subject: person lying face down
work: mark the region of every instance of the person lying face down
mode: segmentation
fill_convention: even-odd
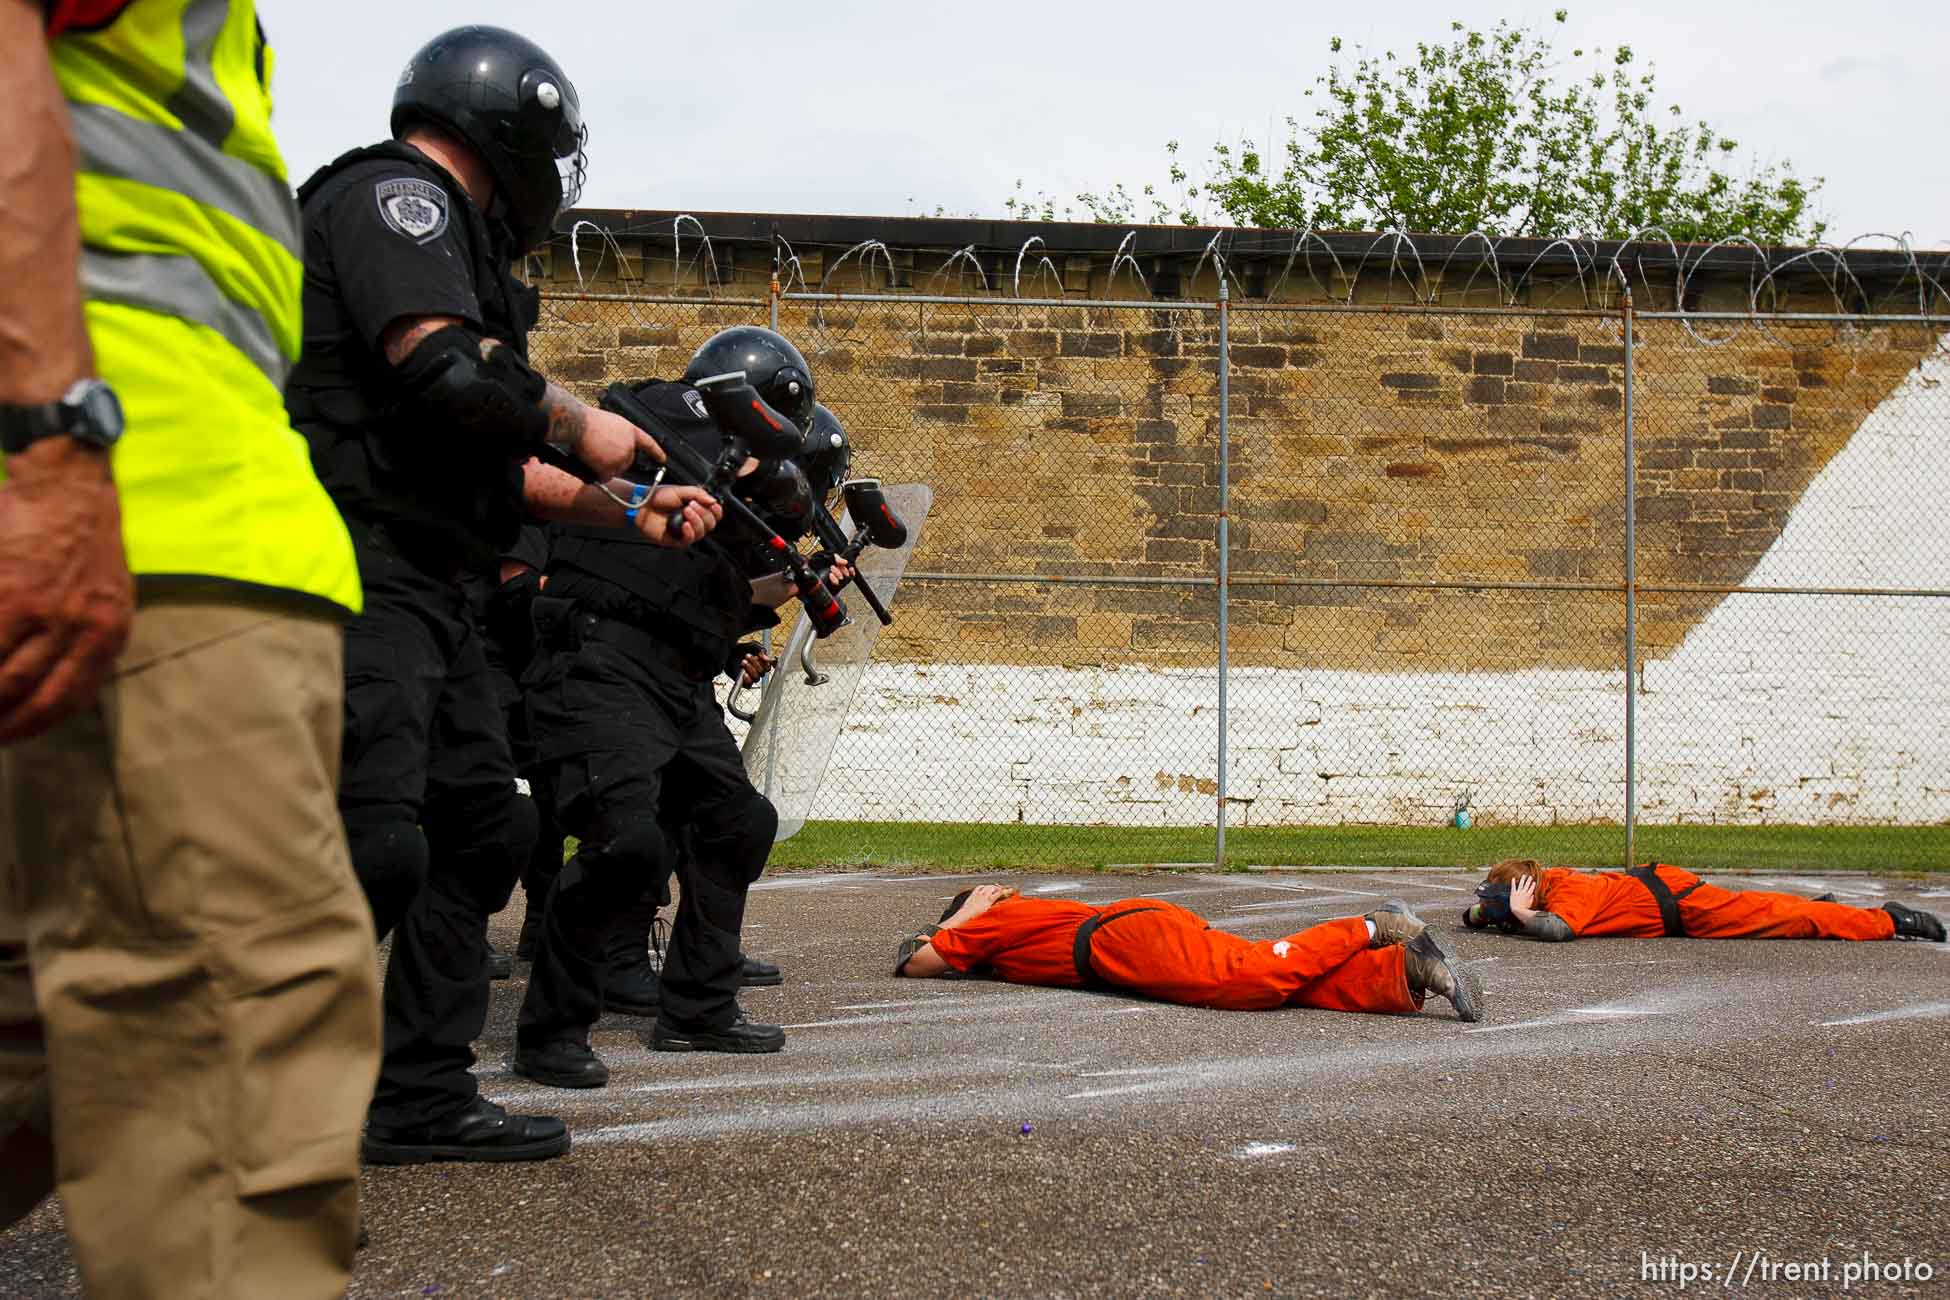
[[[1024,898],[1012,886],[983,885],[959,894],[935,924],[906,938],[897,953],[894,975],[921,978],[988,971],[1011,983],[1122,990],[1174,1003],[1226,1010],[1260,1010],[1292,1005],[1344,1011],[1408,1014],[1418,1012],[1430,991],[1449,1000],[1462,1021],[1480,1020],[1484,1001],[1480,983],[1401,900],[1391,900],[1372,914],[1329,921],[1279,940],[1254,942],[1213,928],[1191,911],[1161,899],[1133,898],[1099,906],[1055,898]]]
[[[1553,943],[1584,937],[1659,937],[1880,940],[1906,938],[1945,942],[1945,928],[1938,916],[1891,901],[1875,909],[1837,904],[1830,895],[1815,900],[1780,892],[1726,889],[1705,882],[1692,873],[1668,864],[1654,864],[1627,872],[1578,870],[1543,866],[1532,859],[1507,859],[1492,866],[1463,919],[1470,928],[1496,927]]]

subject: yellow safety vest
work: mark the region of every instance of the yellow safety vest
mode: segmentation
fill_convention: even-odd
[[[130,567],[141,579],[207,578],[316,597],[356,614],[362,599],[352,546],[343,521],[313,473],[305,440],[289,425],[282,388],[301,347],[302,241],[298,213],[271,127],[271,59],[250,0],[136,0],[102,29],[58,35],[48,48],[69,106],[78,156],[77,195],[87,321],[100,375],[118,392],[128,425],[113,458]]]

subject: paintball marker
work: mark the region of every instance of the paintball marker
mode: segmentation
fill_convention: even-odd
[[[819,638],[827,636],[847,623],[846,609],[799,552],[775,532],[733,489],[739,470],[750,455],[772,460],[791,456],[803,445],[803,437],[791,421],[770,407],[747,380],[743,370],[700,380],[694,385],[724,437],[716,460],[708,458],[663,424],[627,384],[612,384],[602,396],[602,408],[629,420],[652,437],[665,454],[665,480],[702,488],[723,506],[726,523],[755,538],[785,562],[787,575]],[[673,527],[681,527],[681,518],[673,515]]]
[[[816,536],[829,553],[852,564],[869,544],[891,550],[905,545],[908,530],[888,504],[878,479],[857,479],[842,485],[841,490],[848,514],[855,521],[856,533],[849,539],[823,502],[816,503],[813,521]],[[890,626],[894,620],[862,572],[856,569],[852,582],[883,625]]]

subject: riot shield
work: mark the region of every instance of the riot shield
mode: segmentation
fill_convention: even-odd
[[[810,621],[801,615],[792,625],[741,745],[749,779],[772,801],[779,814],[778,842],[796,833],[807,819],[883,626],[861,599],[848,597],[850,622],[825,639],[815,639]],[[907,542],[897,550],[867,549],[856,565],[897,618],[894,603],[899,582],[920,539],[932,501],[932,490],[923,484],[886,485],[885,498],[907,525]],[[808,680],[807,662],[814,667],[817,681]],[[841,524],[851,533],[852,521],[842,515]]]

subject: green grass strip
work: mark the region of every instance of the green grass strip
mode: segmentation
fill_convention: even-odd
[[[1131,864],[1212,865],[1214,837],[1210,827],[1157,828],[931,823],[812,822],[770,855],[773,867],[906,866],[948,870],[978,868],[1100,868]],[[1428,828],[1380,826],[1240,828],[1227,831],[1228,865],[1450,867],[1475,869],[1503,857],[1529,857],[1564,866],[1615,867],[1623,860],[1623,830],[1615,826]],[[1660,826],[1639,828],[1636,856],[1702,870],[1921,872],[1950,870],[1950,827],[1772,826]]]

